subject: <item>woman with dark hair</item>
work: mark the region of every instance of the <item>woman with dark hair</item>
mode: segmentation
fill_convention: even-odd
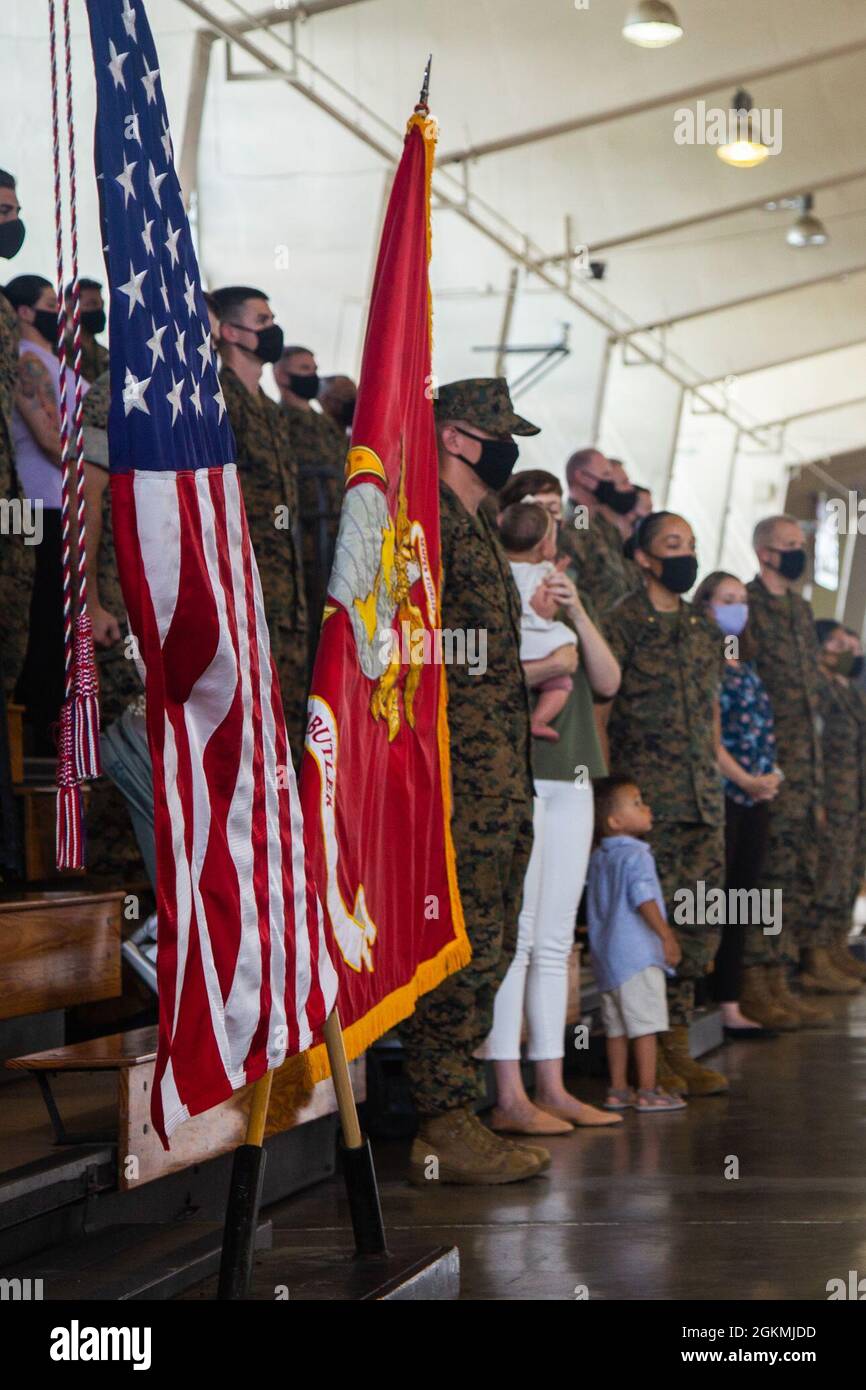
[[[539,469],[529,469],[513,474],[497,495],[496,500],[497,509],[501,513],[508,506],[528,498],[537,502],[552,514],[557,523],[561,522],[563,513],[562,496],[562,483],[553,473]]]
[[[40,510],[42,522],[42,543],[37,546],[34,580],[30,609],[28,647],[15,695],[25,705],[33,739],[32,753],[49,757],[56,751],[50,727],[58,718],[64,687],[61,543],[61,514],[62,462],[59,419],[60,367],[54,349],[57,333],[57,295],[49,280],[37,275],[21,275],[9,282],[3,293],[16,312],[20,335],[18,368],[14,394],[13,435],[17,471],[24,496]],[[70,410],[74,397],[74,377],[68,366],[66,386]],[[81,381],[85,393],[89,383]]]
[[[594,719],[593,699],[609,700],[616,692],[619,676],[617,665],[570,577],[553,566],[539,590],[537,613],[544,618],[563,617],[574,634],[580,658],[561,711],[549,720],[554,739],[539,737],[534,723],[531,749],[535,792],[533,816],[534,840],[525,880],[515,956],[495,999],[494,1023],[485,1051],[495,1065],[498,1101],[490,1123],[494,1130],[523,1134],[566,1134],[576,1127],[595,1127],[621,1123],[621,1118],[581,1102],[566,1089],[563,1074],[569,959],[573,948],[577,910],[586,877],[593,827],[592,779],[606,773]],[[523,510],[541,537],[545,534],[543,509],[560,519],[562,486],[554,475],[536,469],[513,476],[499,495],[501,533],[513,570],[528,569],[520,535]],[[537,693],[545,686],[544,662],[522,655],[535,717],[538,711]],[[525,1015],[527,1030],[527,1059],[535,1065],[534,1104],[525,1090],[521,1072],[521,1031]],[[537,506],[516,506],[531,499]]]
[[[741,581],[727,572],[715,571],[703,580],[692,599],[694,608],[717,625],[724,637],[725,664],[720,695],[721,739],[718,762],[725,779],[725,890],[756,890],[767,846],[770,801],[777,795],[782,776],[777,766],[772,710],[767,692],[751,660],[755,651],[748,631],[748,591]],[[727,913],[711,982],[714,999],[720,1004],[726,1034],[740,1038],[763,1038],[791,1024],[762,994],[758,999],[743,972],[745,923],[731,920]]]
[[[675,979],[668,984],[670,1030],[660,1035],[658,1082],[665,1089],[701,1096],[726,1092],[729,1082],[722,1074],[699,1065],[689,1054],[688,1025],[695,1008],[695,987],[711,966],[718,940],[717,929],[697,920],[702,894],[723,882],[724,842],[724,804],[718,762],[718,695],[723,669],[720,633],[682,597],[694,585],[697,575],[694,533],[685,518],[664,510],[645,516],[636,533],[634,557],[643,579],[642,588],[622,598],[605,615],[605,633],[622,672],[620,691],[606,712],[611,775],[625,775],[639,785],[653,813],[654,825],[649,836],[665,900],[684,952]]]

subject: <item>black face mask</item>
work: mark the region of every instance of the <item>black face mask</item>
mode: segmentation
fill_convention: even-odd
[[[681,556],[651,557],[660,561],[661,567],[661,575],[655,576],[662,585],[671,593],[680,594],[687,592],[694,584],[698,574],[698,563],[695,555],[679,555]]]
[[[618,515],[626,515],[633,509],[637,500],[637,489],[629,489],[625,491],[617,491],[612,483],[605,481],[599,488],[598,497],[602,487],[614,489],[603,498],[599,497],[600,501]]]
[[[33,326],[40,335],[44,338],[54,347],[56,342],[57,332],[57,315],[54,311],[42,310],[35,310]]]
[[[19,218],[9,221],[0,223],[0,257],[8,259],[14,258],[20,250],[25,237],[25,227],[23,221]]]
[[[796,581],[802,576],[806,565],[806,552],[802,549],[780,550],[774,547],[769,547],[780,556],[778,571],[780,575],[790,581]]]
[[[272,364],[278,362],[283,352],[284,340],[283,331],[279,325],[273,324],[264,329],[257,331],[236,323],[229,322],[229,326],[237,328],[248,333],[255,333],[257,338],[257,345],[255,349],[242,348],[247,352],[258,357],[261,361]]]
[[[292,372],[289,376],[289,388],[293,394],[304,400],[312,400],[318,395],[320,383],[319,375],[315,373],[305,375]]]
[[[86,332],[93,336],[97,336],[105,330],[106,324],[106,315],[104,309],[94,309],[81,312],[80,317],[81,328]]]
[[[854,655],[849,674],[850,679],[855,680],[861,676],[864,666],[864,655]]]
[[[615,484],[609,479],[597,481],[593,493],[596,500],[603,505],[612,506],[616,493]]]
[[[503,487],[512,473],[519,456],[519,448],[512,439],[504,440],[487,440],[456,427],[461,434],[478,441],[481,445],[481,454],[478,462],[474,464],[462,454],[457,455],[462,461],[472,467],[482,482],[493,491],[497,491]]]

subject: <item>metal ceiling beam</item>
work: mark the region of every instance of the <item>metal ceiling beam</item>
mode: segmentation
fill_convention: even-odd
[[[808,362],[815,358],[858,347],[866,347],[866,340],[862,336],[811,351],[806,349],[782,358],[756,364],[747,368],[741,368],[735,373],[727,373],[723,376],[735,376],[740,379],[800,362]],[[717,385],[725,378],[718,376],[707,378],[699,384],[706,386]]]
[[[179,0],[182,4],[222,37],[236,45],[259,63],[272,75],[298,90],[314,104],[346,129],[350,131],[389,162],[393,163],[395,158],[394,150],[357,125],[331,102],[324,98],[295,73],[285,68],[257,45],[235,29],[231,24],[215,15],[199,0]]]
[[[758,208],[772,201],[778,202],[808,193],[818,193],[827,189],[866,179],[866,166],[848,173],[802,183],[780,192],[767,194],[741,202],[636,230],[590,244],[587,250],[591,256],[623,246],[675,232],[708,222],[718,220]],[[545,259],[547,264],[563,263],[573,258],[575,252],[569,251]]]
[[[518,265],[512,265],[504,305],[494,369],[494,375],[498,377],[505,375],[506,359],[506,352],[508,344],[519,275],[519,269]]]
[[[821,414],[830,413],[844,409],[866,405],[866,396],[862,395],[858,397],[830,403],[815,407],[774,420],[767,421],[760,425],[759,430],[765,430],[784,427]]]
[[[728,419],[746,437],[767,448],[752,421],[733,415],[722,393],[697,383],[698,370],[668,350],[657,352],[655,343],[643,348],[632,339],[645,331],[634,324],[630,317],[597,292],[593,292],[598,304],[589,303],[541,263],[528,237],[466,187],[454,187],[454,174],[434,170],[433,191],[441,206],[455,213],[509,257],[599,325],[620,338],[629,337],[631,350],[641,359],[684,388],[710,411]],[[390,127],[355,98],[353,113],[342,111],[293,71],[285,68],[245,35],[239,35],[226,21],[214,15],[201,0],[179,0],[211,28],[254,58],[262,67],[294,89],[392,165],[396,163],[403,143],[402,133]],[[376,120],[389,144],[368,132],[359,119],[359,112]],[[307,66],[344,97],[352,96],[307,59]],[[680,370],[675,370],[674,362],[680,362]]]
[[[191,199],[197,187],[198,154],[212,45],[218,37],[212,30],[197,30],[195,38],[185,120],[178,164],[178,176],[182,191],[184,206],[189,211]]]
[[[836,271],[801,281],[788,284],[697,309],[636,328],[631,333],[649,333],[675,326],[685,322],[781,296],[832,282],[863,273],[866,269],[866,262],[850,267],[843,267]]]
[[[232,26],[239,34],[267,28],[286,22],[305,21],[318,15],[364,2],[364,0],[307,0],[307,3],[287,4],[281,7],[274,7],[242,19]]]
[[[442,155],[437,161],[440,166],[463,162],[533,144],[607,123],[685,102],[724,88],[734,90],[762,79],[783,74],[808,66],[849,56],[866,48],[866,38],[853,43],[843,44],[815,53],[745,71],[739,69],[729,76],[705,79],[701,82],[658,97],[646,99],[488,141]]]

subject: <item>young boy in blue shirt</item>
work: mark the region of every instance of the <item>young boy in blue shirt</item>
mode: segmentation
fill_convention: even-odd
[[[672,974],[683,953],[676,936],[669,925],[651,847],[642,839],[652,827],[652,813],[635,782],[622,776],[603,779],[594,784],[597,847],[591,856],[587,884],[587,914],[594,975],[602,993],[602,1012],[611,1082],[605,1109],[620,1111],[633,1108],[641,1113],[660,1113],[687,1108],[684,1099],[661,1090],[656,1081],[656,1035],[669,1029],[664,974]],[[633,1050],[638,1087],[636,1092],[628,1087],[627,1071],[630,1042]]]

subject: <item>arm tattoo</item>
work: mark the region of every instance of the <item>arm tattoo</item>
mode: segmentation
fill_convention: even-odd
[[[59,434],[59,413],[50,376],[45,365],[29,353],[19,359],[16,392],[17,401],[25,417],[40,415],[44,426]]]

